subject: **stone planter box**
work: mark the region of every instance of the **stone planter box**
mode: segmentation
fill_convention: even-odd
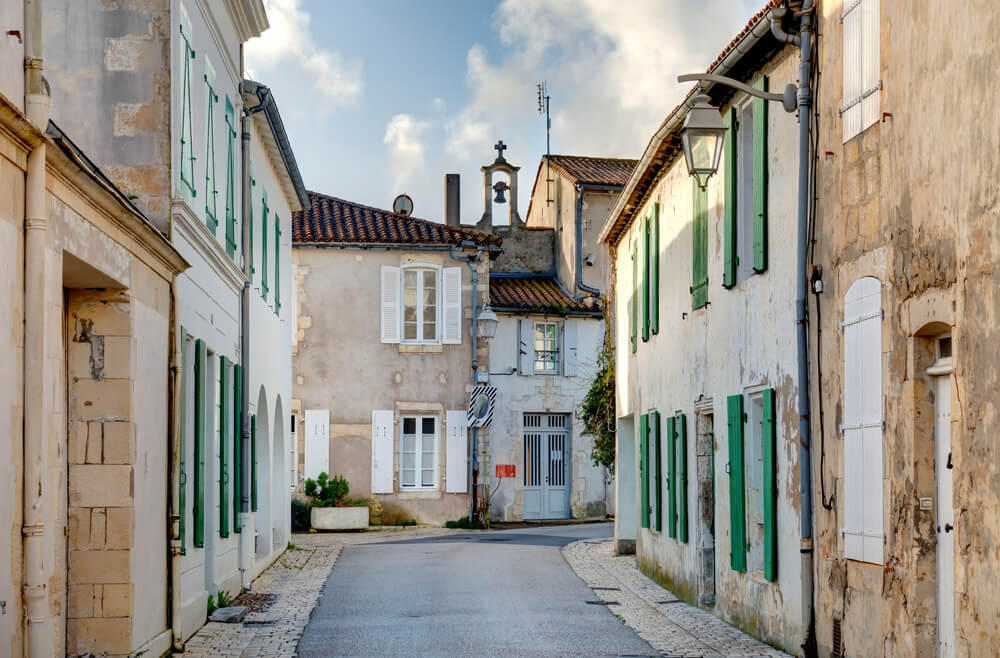
[[[366,505],[361,507],[312,507],[310,513],[310,521],[312,529],[321,530],[345,530],[366,529],[369,524],[369,509]]]

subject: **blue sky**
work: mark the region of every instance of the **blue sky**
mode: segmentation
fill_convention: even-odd
[[[396,194],[406,192],[414,199],[416,216],[441,220],[444,173],[457,172],[463,177],[462,212],[464,222],[474,223],[482,213],[480,166],[493,160],[492,145],[500,138],[510,147],[504,155],[520,167],[521,215],[525,214],[537,165],[545,149],[544,119],[537,112],[535,85],[546,78],[552,99],[552,152],[602,156],[639,157],[654,129],[687,91],[674,81],[679,73],[703,70],[764,1],[738,0],[445,0],[348,2],[340,0],[264,0],[272,28],[247,45],[247,65],[251,75],[272,87],[307,188],[386,209]]]

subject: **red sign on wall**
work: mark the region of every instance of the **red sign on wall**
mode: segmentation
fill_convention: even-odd
[[[514,478],[516,472],[515,465],[511,464],[496,464],[496,478]]]

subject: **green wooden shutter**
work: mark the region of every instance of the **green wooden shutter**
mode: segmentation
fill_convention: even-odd
[[[767,151],[767,115],[768,101],[755,98],[753,102],[753,185],[754,207],[754,270],[761,273],[767,269],[767,194],[768,190]],[[762,76],[753,86],[763,91],[768,89],[768,76]]]
[[[743,420],[743,395],[732,395],[727,398],[728,417],[729,467],[730,484],[729,489],[731,556],[731,567],[734,571],[746,572],[745,495],[744,483]]]
[[[637,353],[638,333],[639,285],[638,272],[639,274],[638,264],[638,252],[637,243],[633,243],[632,255],[633,265],[633,287],[631,321],[631,348],[633,353]]]
[[[182,15],[180,28],[183,44],[182,96],[180,160],[180,175],[183,191],[192,198],[196,197],[194,178],[193,130],[191,72],[191,62],[195,57],[195,52],[191,45],[193,38],[193,32],[186,15]]]
[[[677,506],[676,508],[677,483],[675,443],[676,431],[676,418],[671,416],[667,420],[667,426],[668,498],[668,533],[671,538],[676,538],[677,534]]]
[[[650,528],[650,518],[648,466],[648,415],[643,413],[640,417],[640,486],[641,508],[641,527],[646,528]]]
[[[194,527],[193,546],[204,547],[205,515],[205,473],[206,403],[207,349],[203,340],[197,339],[195,349],[195,424],[194,457],[195,464],[194,485],[194,493],[195,497],[193,513]]]
[[[643,245],[642,254],[642,287],[641,291],[642,295],[642,338],[644,342],[649,340],[650,336],[650,291],[649,274],[650,252],[650,236],[649,217],[643,219],[642,232]]]
[[[269,210],[268,205],[267,193],[265,189],[263,193],[262,216],[262,231],[261,284],[261,295],[265,300],[269,289],[268,284],[268,271],[267,267],[268,251],[267,227]]]
[[[724,145],[724,162],[725,172],[724,195],[724,252],[723,256],[724,264],[723,286],[728,288],[734,286],[736,282],[738,260],[737,251],[737,232],[738,228],[737,213],[738,184],[737,159],[737,128],[738,124],[736,107],[731,107],[726,119],[727,129]]]
[[[653,454],[652,459],[652,463],[654,471],[652,479],[654,490],[653,498],[655,505],[655,511],[653,515],[655,520],[654,528],[658,531],[662,531],[662,488],[661,484],[662,478],[661,438],[660,425],[660,412],[654,411],[650,415]]]
[[[705,306],[708,301],[708,277],[707,260],[708,242],[707,209],[708,204],[707,191],[699,186],[696,179],[693,179],[693,207],[692,240],[693,253],[692,264],[692,284],[690,289],[692,300],[692,308],[696,310]]]
[[[206,173],[205,198],[205,218],[207,227],[212,234],[216,233],[218,224],[217,217],[217,193],[214,119],[214,108],[219,96],[215,93],[215,73],[207,59],[205,75],[207,104],[206,111],[206,152],[205,169]]]
[[[678,436],[677,456],[678,472],[678,483],[677,487],[678,495],[678,533],[680,542],[688,542],[687,503],[687,446],[686,415],[682,413],[677,416]]]
[[[777,553],[776,502],[777,488],[776,479],[777,471],[776,448],[776,410],[774,389],[765,389],[762,398],[762,416],[763,496],[764,508],[763,512],[764,528],[764,574],[766,579],[772,582],[777,579]]]
[[[233,370],[233,443],[234,447],[233,454],[233,528],[236,533],[241,533],[240,507],[242,483],[242,470],[243,466],[241,437],[242,429],[242,416],[241,411],[242,391],[241,368],[240,364],[235,364]]]
[[[274,275],[274,302],[275,300],[274,311],[275,315],[279,315],[281,306],[280,299],[280,240],[281,234],[279,217],[275,214],[274,229],[274,246],[275,260],[274,264],[275,268]]]
[[[229,465],[228,444],[230,439],[229,428],[230,422],[228,397],[229,391],[229,384],[228,359],[224,356],[219,359],[220,375],[220,383],[219,390],[220,398],[219,463],[219,474],[220,520],[219,535],[224,538],[229,536],[229,474],[228,469]]]
[[[658,312],[659,310],[659,204],[654,202],[651,229],[651,233],[650,286],[651,286],[650,298],[651,312],[651,334],[658,334],[659,324]]]
[[[254,188],[256,184],[252,162],[248,162],[248,166],[250,183],[250,188],[248,216],[247,220],[249,228],[249,236],[248,255],[250,267],[250,283],[253,284],[253,276],[256,272],[254,260],[254,223],[253,219],[254,195]]]
[[[181,403],[179,410],[179,450],[178,503],[178,536],[181,555],[186,555],[186,518],[187,514],[186,505],[187,498],[186,493],[187,478],[186,473],[186,451],[188,400],[188,386],[187,386],[189,363],[186,346],[187,335],[182,327],[180,334],[181,356],[181,376],[178,383]]]
[[[227,95],[225,108],[227,154],[226,205],[226,245],[227,253],[231,258],[235,258],[236,248],[235,190],[235,142],[236,138],[235,125],[235,110]]]
[[[257,476],[257,462],[256,419],[256,415],[251,415],[250,420],[251,446],[251,510],[255,512],[258,511]]]

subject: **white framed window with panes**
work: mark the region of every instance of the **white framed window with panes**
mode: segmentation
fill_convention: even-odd
[[[540,317],[535,319],[529,318],[518,319],[518,366],[517,371],[519,375],[559,375],[572,377],[577,375],[577,359],[579,324],[578,318],[564,318]]]
[[[437,416],[427,415],[403,415],[400,422],[399,465],[399,490],[437,489],[438,485],[438,454],[439,424]]]
[[[880,115],[880,93],[882,85],[880,75],[880,0],[844,0],[843,8],[839,18],[843,33],[843,95],[839,112],[843,126],[843,142],[848,141],[879,121]]]
[[[552,321],[535,321],[533,325],[534,347],[534,360],[533,369],[536,374],[556,374],[560,372],[560,323]]]
[[[433,264],[413,263],[400,267],[382,266],[380,270],[380,335],[382,343],[429,344],[458,344],[462,343],[461,330],[462,288],[461,267],[441,267]]]

